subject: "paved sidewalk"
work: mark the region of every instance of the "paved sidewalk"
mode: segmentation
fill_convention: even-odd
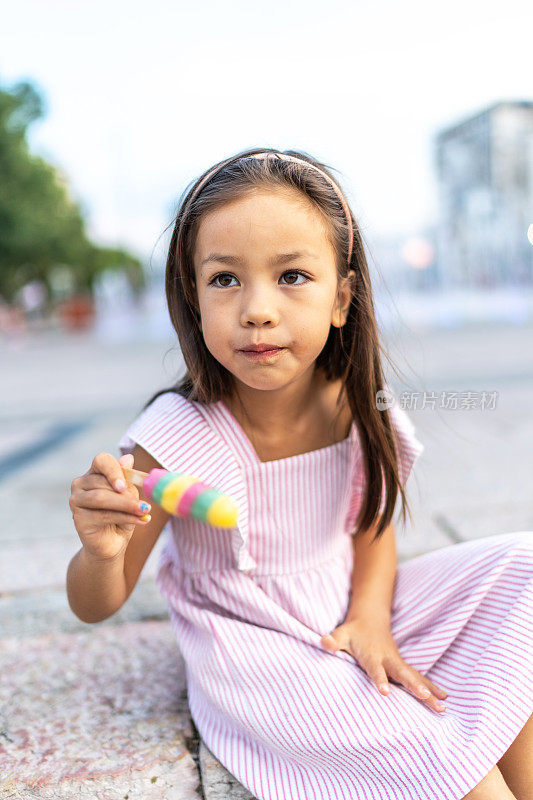
[[[0,698],[3,709],[7,710],[3,723],[0,788],[2,797],[38,798],[58,800],[77,798],[112,800],[151,798],[162,800],[187,800],[198,797],[198,770],[190,752],[194,736],[188,711],[184,665],[176,649],[175,639],[167,622],[144,622],[97,628],[87,633],[52,633],[25,640],[23,647],[17,638],[3,639],[0,659],[0,670],[3,677]]]
[[[2,508],[0,579],[0,799],[95,798],[105,800],[251,798],[200,741],[188,710],[184,664],[154,577],[163,538],[157,543],[129,600],[114,617],[96,625],[83,624],[69,609],[65,591],[66,567],[80,546],[68,505],[71,479],[84,472],[99,449],[118,455],[115,444],[149,395],[175,379],[161,363],[168,346],[153,344],[104,348],[87,337],[68,340],[42,337],[15,359],[0,346],[0,365],[10,377],[0,410],[0,501]],[[399,561],[445,545],[514,530],[533,530],[533,508],[529,491],[533,478],[533,329],[508,328],[431,334],[394,341],[416,372],[407,376],[418,390],[499,390],[498,407],[492,411],[409,411],[425,449],[407,488],[415,526],[397,527]],[[56,385],[48,379],[53,366]]]

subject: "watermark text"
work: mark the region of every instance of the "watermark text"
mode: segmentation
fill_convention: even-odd
[[[449,410],[494,410],[496,407],[499,391],[477,391],[467,390],[461,391],[449,390],[431,391],[401,392],[397,400],[390,390],[381,390],[376,393],[376,407],[381,411],[392,407],[397,404],[403,410],[422,410],[426,408]]]

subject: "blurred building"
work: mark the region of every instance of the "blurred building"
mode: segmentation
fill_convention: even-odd
[[[437,241],[439,279],[442,287],[484,287],[508,284],[520,286],[533,285],[533,234],[533,125],[533,101],[507,101],[497,103],[437,134],[435,152],[439,197],[439,218]]]
[[[388,234],[376,234],[367,244],[367,258],[370,262],[375,291],[379,293],[385,285],[386,290],[395,293],[402,291],[423,291],[437,287],[439,280],[436,252],[436,226],[427,225],[413,232],[400,235]]]

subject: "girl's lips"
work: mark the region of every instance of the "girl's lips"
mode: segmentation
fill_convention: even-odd
[[[272,358],[282,353],[286,348],[276,348],[271,350],[263,351],[242,350],[238,351],[242,353],[247,357],[254,361],[259,361]]]

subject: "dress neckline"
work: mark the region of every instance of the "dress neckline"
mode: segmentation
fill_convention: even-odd
[[[340,441],[330,445],[279,459],[273,459],[266,461],[262,461],[244,430],[233,414],[221,399],[215,403],[215,404],[238,432],[251,457],[256,464],[261,465],[284,463],[319,453],[332,450],[342,445],[343,446],[352,439],[356,428],[354,420],[352,422],[348,436]]]

